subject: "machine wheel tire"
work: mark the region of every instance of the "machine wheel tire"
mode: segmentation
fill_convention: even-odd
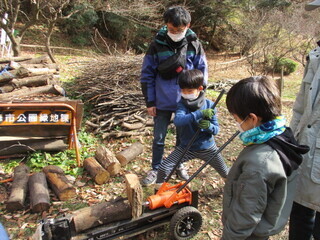
[[[181,240],[186,240],[190,239],[196,235],[199,231],[202,225],[202,217],[200,212],[195,208],[191,206],[187,206],[180,209],[174,214],[170,222],[170,234],[172,239]]]

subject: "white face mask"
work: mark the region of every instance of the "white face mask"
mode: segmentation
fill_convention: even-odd
[[[184,99],[189,100],[195,100],[197,97],[198,99],[199,93],[195,94],[196,93],[188,94],[181,93],[181,95]]]
[[[170,33],[168,30],[167,35],[173,40],[171,41],[177,42],[181,41],[185,36],[186,33],[188,28],[186,28],[183,32],[176,34]]]
[[[236,122],[236,125],[238,129],[241,133],[244,132],[244,131],[241,126],[247,119],[247,117],[240,123]]]

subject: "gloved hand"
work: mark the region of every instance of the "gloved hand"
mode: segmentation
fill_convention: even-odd
[[[215,114],[213,109],[210,108],[208,109],[201,110],[203,117],[203,119],[211,119],[214,115]]]
[[[203,119],[199,121],[199,125],[198,123],[199,128],[204,129],[208,129],[210,126],[210,121],[208,120],[203,120]]]

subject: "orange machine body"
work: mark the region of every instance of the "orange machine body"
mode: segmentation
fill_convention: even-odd
[[[189,202],[190,206],[192,203],[192,194],[190,190],[186,187],[182,189],[178,194],[177,191],[184,183],[184,182],[179,183],[175,185],[172,185],[166,182],[164,182],[161,186],[160,188],[155,195],[153,195],[149,196],[147,200],[149,204],[149,209],[153,210],[162,207],[170,208],[173,204],[180,204],[185,202]]]

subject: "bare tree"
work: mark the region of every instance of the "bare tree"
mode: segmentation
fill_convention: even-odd
[[[48,0],[46,6],[41,13],[42,17],[46,20],[47,26],[47,31],[45,35],[46,36],[46,40],[45,44],[47,52],[52,62],[56,63],[56,61],[52,53],[50,46],[51,37],[54,30],[54,28],[56,24],[59,20],[66,19],[70,17],[74,14],[78,12],[80,10],[76,10],[72,11],[66,15],[63,14],[63,10],[70,4],[70,0]]]
[[[30,13],[24,13],[21,9],[22,0],[0,0],[0,26],[7,34],[12,44],[13,52],[15,57],[20,55],[20,43],[27,30],[32,26],[36,24],[39,19],[41,9],[45,6],[42,0],[29,0],[30,6]],[[17,20],[19,15],[24,19],[22,28],[18,31],[15,32]],[[7,18],[4,17],[8,14]]]

